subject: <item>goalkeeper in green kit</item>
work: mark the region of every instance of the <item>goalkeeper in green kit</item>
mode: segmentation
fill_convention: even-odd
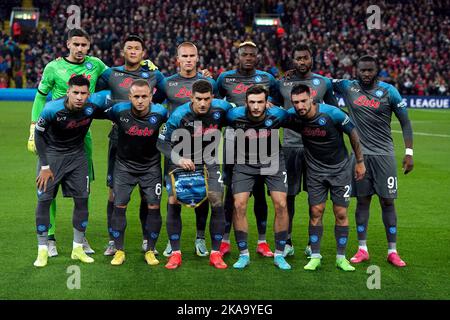
[[[87,53],[90,47],[90,38],[86,31],[82,29],[73,29],[68,32],[67,46],[69,53],[68,57],[57,58],[46,65],[33,103],[31,119],[30,134],[28,142],[28,150],[32,152],[36,152],[34,140],[34,136],[35,124],[46,102],[47,96],[51,90],[52,100],[60,98],[66,95],[68,88],[68,82],[70,78],[76,75],[84,75],[90,82],[89,92],[93,93],[95,89],[97,80],[108,68],[101,60],[95,57],[87,56]],[[48,250],[49,257],[57,256],[55,232],[56,200],[53,200],[50,210],[50,227],[48,233]],[[85,138],[85,150],[88,157],[89,165],[89,177],[90,181],[94,181],[94,173],[92,159],[92,138],[89,130]],[[83,250],[88,254],[95,253],[85,238],[83,244]]]

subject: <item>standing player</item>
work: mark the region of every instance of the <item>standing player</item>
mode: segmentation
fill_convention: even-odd
[[[207,197],[211,205],[210,234],[212,243],[212,249],[210,257],[210,264],[219,269],[223,269],[227,267],[223,260],[219,250],[225,227],[225,220],[222,200],[223,192],[223,186],[220,174],[220,164],[216,163],[208,163],[204,156],[204,150],[214,143],[217,150],[220,141],[221,129],[226,123],[226,114],[232,105],[222,100],[213,99],[213,86],[206,80],[198,80],[192,86],[191,102],[178,107],[170,116],[158,142],[158,148],[168,160],[168,173],[177,167],[190,171],[195,171],[194,159],[200,159],[202,165],[206,165],[208,173],[207,177],[208,187]],[[180,242],[182,225],[181,218],[181,205],[177,203],[174,195],[173,186],[170,179],[166,179],[167,188],[169,195],[167,217],[167,230],[171,246],[173,251],[165,268],[175,269],[181,266],[182,260],[180,248]],[[190,146],[194,146],[194,149],[184,150],[182,156],[173,152],[175,139],[181,133],[187,133],[191,140]],[[195,149],[197,139],[202,141],[201,148]]]
[[[216,84],[214,80],[210,78],[205,78],[202,74],[197,72],[197,64],[199,60],[197,47],[192,42],[184,42],[177,47],[177,63],[180,69],[179,73],[177,73],[163,80],[162,88],[162,92],[167,101],[167,105],[170,113],[181,105],[190,102],[193,83],[200,79],[206,79],[212,84],[214,93],[216,93]],[[198,256],[207,256],[209,253],[206,247],[205,238],[205,232],[209,206],[207,200],[204,203],[195,209],[197,229],[197,234],[195,242],[195,251]],[[166,256],[171,256],[170,240],[163,254]],[[165,161],[164,171],[165,179],[168,179],[167,174],[167,161]]]
[[[249,87],[256,84],[263,85],[270,89],[270,97],[277,96],[277,84],[275,79],[271,74],[255,69],[258,61],[257,56],[258,50],[256,44],[252,42],[242,42],[239,47],[239,65],[237,69],[221,73],[217,80],[218,93],[228,101],[236,106],[244,106],[246,101],[246,92]],[[266,241],[266,228],[268,212],[264,183],[255,183],[253,192],[254,198],[254,213],[256,218],[258,233],[258,240],[257,253],[267,257],[273,257],[273,253]],[[224,180],[227,186],[225,202],[225,208],[226,228],[220,251],[224,255],[230,251],[230,241],[229,236],[231,229],[234,204],[233,195],[231,188],[231,184],[233,168],[233,164],[224,164]],[[226,130],[225,139],[231,139],[234,137],[227,137],[227,132],[231,132]],[[224,158],[226,157],[224,151]]]
[[[246,93],[246,106],[235,107],[226,115],[230,126],[236,129],[237,152],[235,164],[233,169],[232,186],[235,211],[233,215],[233,222],[236,241],[240,252],[239,260],[232,267],[239,269],[245,268],[250,262],[248,247],[248,224],[246,214],[248,200],[255,183],[262,180],[267,186],[274,205],[275,213],[274,229],[276,250],[274,256],[274,264],[279,268],[285,270],[292,268],[284,259],[283,252],[287,238],[289,222],[286,203],[287,179],[283,155],[280,146],[278,134],[273,134],[274,129],[278,129],[286,119],[288,113],[281,108],[273,107],[267,109],[268,91],[264,86],[256,85],[249,88]],[[244,140],[245,145],[240,146],[239,140]],[[263,155],[269,155],[269,162]],[[246,159],[243,164],[239,159]]]
[[[361,180],[365,173],[365,166],[357,131],[347,115],[338,108],[325,104],[316,104],[313,100],[309,86],[300,84],[293,87],[291,93],[291,99],[294,107],[289,110],[289,118],[285,125],[290,128],[302,134],[305,151],[306,169],[306,180],[308,192],[310,220],[309,225],[309,236],[312,252],[310,261],[303,269],[308,270],[316,270],[321,266],[320,243],[323,232],[323,224],[322,219],[329,190],[331,195],[335,217],[335,236],[337,247],[336,266],[340,269],[346,271],[354,271],[355,269],[344,256],[349,232],[347,210],[350,201],[351,189],[351,162],[343,138],[343,131],[348,135],[356,158],[355,175],[355,180]]]
[[[294,66],[293,74],[279,80],[279,90],[281,98],[283,102],[283,107],[287,110],[292,107],[291,96],[291,91],[293,87],[299,84],[304,84],[311,88],[311,95],[315,103],[320,103],[324,102],[327,104],[337,106],[338,104],[333,92],[331,80],[318,74],[312,73],[313,60],[311,49],[306,45],[297,45],[292,52],[292,62]],[[305,168],[304,159],[304,149],[301,134],[292,130],[284,128],[283,145],[283,151],[285,156],[288,179],[288,189],[287,202],[289,217],[289,233],[285,252],[285,256],[294,255],[294,247],[292,243],[292,236],[293,218],[295,214],[295,199],[297,194],[301,192],[301,181],[305,179],[304,172]],[[304,252],[308,257],[311,253],[311,250],[309,243]]]
[[[161,89],[161,85],[164,78],[162,74],[150,60],[143,60],[145,53],[143,39],[136,35],[130,35],[125,38],[122,48],[125,65],[111,68],[107,70],[97,84],[96,90],[110,89],[111,93],[111,104],[129,100],[129,89],[135,79],[143,79],[147,81],[153,93],[155,87]],[[118,134],[117,125],[114,124],[109,135],[108,165],[107,178],[107,185],[109,188],[109,197],[107,207],[107,224],[110,237],[108,245],[103,255],[109,256],[114,255],[116,250],[111,232],[111,219],[114,207],[114,202],[113,189],[114,181],[113,176],[117,147]],[[141,193],[141,201],[139,213],[143,237],[142,249],[145,252],[147,248],[148,234],[145,230],[146,220],[148,212],[148,206],[143,193]]]
[[[59,185],[62,185],[64,197],[73,197],[74,201],[73,222],[74,237],[71,258],[87,263],[91,263],[95,261],[83,251],[83,243],[88,220],[88,200],[90,179],[89,174],[87,153],[84,147],[84,140],[93,118],[104,112],[96,105],[88,101],[90,82],[83,75],[76,75],[69,80],[68,85],[67,97],[55,100],[46,104],[36,124],[35,135],[37,152],[39,157],[37,183],[38,202],[36,212],[36,222],[38,242],[38,256],[34,264],[37,268],[46,266],[49,253],[48,242],[48,232],[50,225],[50,219],[49,212],[52,201],[57,195]]]
[[[115,242],[116,251],[111,262],[112,265],[121,265],[125,261],[124,242],[124,236],[126,225],[126,209],[133,189],[138,184],[147,207],[147,214],[141,218],[145,224],[143,228],[149,237],[145,251],[145,259],[149,265],[155,265],[159,263],[154,254],[155,245],[159,235],[162,223],[160,211],[160,201],[162,188],[161,181],[161,157],[156,145],[160,126],[167,120],[167,110],[161,105],[151,103],[152,97],[152,88],[148,81],[143,79],[133,81],[129,91],[129,102],[123,102],[113,105],[108,111],[108,118],[114,121],[117,125],[118,134],[116,162],[114,168],[114,209],[111,219],[111,235]]]
[[[30,135],[28,143],[28,150],[35,153],[34,138],[34,130],[35,124],[45,104],[46,98],[51,90],[52,95],[52,99],[57,99],[65,95],[68,89],[68,82],[70,78],[76,75],[84,75],[90,82],[89,92],[94,92],[97,80],[108,68],[101,60],[95,57],[87,56],[87,53],[90,47],[90,36],[82,29],[73,29],[68,32],[67,46],[69,50],[69,55],[52,61],[45,67],[32,108]],[[48,232],[49,240],[49,257],[57,256],[55,233],[56,200],[53,200],[50,210],[50,228]],[[92,138],[89,130],[85,139],[85,148],[88,156],[90,181],[94,181],[94,176],[92,158]],[[83,248],[86,253],[94,253],[85,238],[83,244]]]
[[[357,63],[357,80],[333,80],[333,86],[335,91],[343,96],[350,113],[360,133],[367,173],[363,181],[355,181],[354,190],[357,199],[356,216],[357,232],[359,243],[359,249],[350,262],[357,263],[370,259],[366,242],[367,236],[367,228],[369,217],[369,211],[372,195],[377,194],[379,198],[388,244],[388,262],[398,267],[403,267],[407,264],[401,259],[396,250],[397,234],[397,218],[394,201],[397,196],[397,171],[390,125],[393,112],[401,124],[406,151],[402,164],[405,175],[413,169],[413,133],[406,106],[396,88],[391,85],[378,80],[377,75],[379,70],[376,59],[371,56],[362,56]]]

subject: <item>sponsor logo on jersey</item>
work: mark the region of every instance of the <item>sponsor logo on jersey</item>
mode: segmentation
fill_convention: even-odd
[[[350,90],[354,92],[360,92],[360,89],[355,87],[351,87],[351,89]]]
[[[84,110],[85,115],[89,116],[92,115],[93,111],[94,111],[92,107],[86,107]]]
[[[301,130],[301,134],[305,136],[312,137],[325,137],[327,133],[326,130],[325,130],[318,128],[317,128],[306,127]]]
[[[236,80],[236,78],[225,78],[225,81],[226,83],[231,82],[235,82]]]
[[[119,118],[121,122],[123,122],[128,123],[129,122],[129,118],[121,117]]]
[[[142,72],[141,75],[141,77],[146,79],[150,77],[148,76],[150,76],[148,72]]]
[[[357,98],[357,99],[353,101],[354,104],[358,106],[370,107],[371,108],[378,109],[380,105],[380,102],[374,99],[369,99],[364,95],[362,95]]]
[[[152,116],[149,118],[149,122],[152,124],[155,124],[157,121],[157,117],[156,116]]]
[[[274,122],[270,119],[267,119],[265,122],[265,126],[270,127],[273,123]]]
[[[192,92],[190,91],[192,90],[188,90],[184,85],[175,95],[175,97],[180,98],[186,98],[190,97]]]
[[[127,134],[131,136],[141,136],[148,137],[153,135],[154,131],[153,129],[150,129],[146,127],[144,129],[140,128],[136,125],[134,125],[130,127],[126,133]]]
[[[220,112],[217,111],[213,113],[213,118],[216,120],[220,119],[221,115]]]
[[[72,129],[84,126],[86,126],[90,125],[91,121],[91,119],[90,118],[86,118],[86,119],[79,121],[78,122],[74,120],[69,122],[66,127],[66,129]]]
[[[65,116],[61,116],[56,118],[58,122],[59,121],[64,121],[68,118]]]
[[[91,70],[93,68],[93,64],[89,62],[88,61],[85,65],[85,67],[89,70]]]
[[[316,78],[312,80],[312,84],[316,86],[320,85],[320,80]]]
[[[267,138],[271,136],[271,130],[265,129],[256,130],[254,129],[248,129],[247,131],[246,129],[244,136],[250,140],[254,139],[263,138]]]
[[[254,80],[256,83],[260,83],[262,81],[262,77],[260,76],[256,76],[254,79]]]
[[[128,89],[130,88],[134,80],[132,79],[134,78],[128,77],[126,79],[125,77],[119,85],[120,87]]]
[[[242,94],[246,92],[250,86],[246,86],[246,85],[242,83],[238,83],[240,84],[236,85],[232,91],[232,93],[238,94]]]
[[[178,82],[168,82],[168,85],[171,86],[178,86]]]
[[[324,125],[327,123],[326,119],[322,117],[318,119],[318,121],[319,125],[323,126]]]
[[[218,124],[212,125],[214,124],[211,124],[207,127],[199,126],[195,127],[194,131],[192,135],[194,137],[199,137],[203,135],[207,135],[208,134],[218,130]]]

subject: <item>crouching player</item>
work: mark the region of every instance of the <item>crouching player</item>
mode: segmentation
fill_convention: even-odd
[[[34,263],[35,267],[43,267],[47,265],[49,253],[48,244],[48,232],[51,227],[50,222],[50,206],[58,191],[59,185],[62,185],[63,195],[74,199],[73,222],[73,230],[74,234],[71,258],[75,260],[80,260],[85,263],[91,263],[95,261],[83,251],[83,242],[88,221],[88,201],[90,180],[89,176],[88,159],[84,146],[84,140],[93,118],[100,116],[104,111],[99,105],[92,103],[95,99],[88,101],[90,81],[80,74],[71,78],[68,82],[67,96],[47,103],[40,115],[35,128],[35,139],[36,147],[39,158],[37,180],[36,178],[38,200],[36,212],[36,221],[38,244],[38,257]]]

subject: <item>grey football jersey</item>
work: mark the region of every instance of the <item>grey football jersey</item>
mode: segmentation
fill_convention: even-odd
[[[172,112],[174,109],[183,104],[190,101],[190,98],[192,90],[192,86],[194,82],[200,79],[204,79],[209,81],[213,87],[213,93],[216,94],[217,92],[217,86],[215,80],[205,77],[199,73],[194,77],[190,78],[186,78],[182,76],[178,73],[164,79],[162,83],[162,91],[164,96],[167,100],[167,106],[169,111]]]
[[[337,100],[334,96],[333,91],[332,84],[330,79],[317,74],[312,73],[311,76],[303,79],[295,75],[289,79],[283,78],[279,81],[279,92],[282,99],[284,109],[288,110],[293,106],[291,102],[291,91],[294,86],[300,84],[305,84],[311,88],[311,92],[314,102],[318,103],[322,103],[324,102],[329,105],[338,106]],[[298,133],[289,129],[284,129],[283,142],[283,147],[303,147],[303,143],[300,132]]]
[[[346,105],[360,135],[363,153],[367,155],[394,155],[393,140],[391,134],[391,119],[393,111],[398,118],[407,118],[407,114],[406,103],[404,103],[397,89],[390,84],[379,81],[373,89],[369,90],[364,90],[357,80],[333,80],[333,87],[336,92],[342,95]]]

